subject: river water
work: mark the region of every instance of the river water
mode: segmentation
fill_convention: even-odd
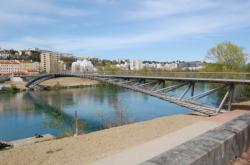
[[[49,133],[57,137],[74,135],[74,114],[77,110],[79,120],[78,125],[81,133],[87,133],[112,127],[151,119],[163,116],[191,113],[193,111],[179,106],[160,99],[137,92],[117,87],[106,85],[100,85],[102,86],[70,89],[66,89],[47,91],[32,91],[13,94],[7,93],[0,93],[0,140],[6,140],[6,141],[19,139],[33,136],[35,133],[42,134]],[[208,102],[212,105],[217,105],[219,99],[215,99],[216,97],[213,96],[200,101]],[[196,89],[196,93],[207,89],[206,85]],[[181,94],[177,91],[171,95],[174,95]]]

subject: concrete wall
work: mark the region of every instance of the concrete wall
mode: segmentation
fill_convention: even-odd
[[[140,164],[144,165],[161,165],[165,164],[170,165],[226,165],[230,163],[233,159],[241,154],[246,151],[250,144],[250,112],[245,114],[213,130],[207,132],[198,137],[180,145],[175,148],[170,150]]]

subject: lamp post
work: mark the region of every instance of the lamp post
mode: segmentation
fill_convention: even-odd
[[[78,136],[79,135],[78,124],[78,120],[77,111],[75,111],[75,132],[74,136]]]

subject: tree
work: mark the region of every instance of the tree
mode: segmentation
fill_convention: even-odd
[[[137,72],[140,74],[147,75],[149,73],[149,69],[145,66]]]
[[[112,73],[116,73],[118,70],[118,69],[115,65],[109,64],[108,64],[104,67],[104,71]]]
[[[31,51],[31,54],[29,58],[33,61],[36,62],[40,62],[40,54],[42,54],[38,51]]]
[[[62,61],[66,64],[66,68],[69,69],[71,68],[72,63],[76,61],[77,59],[74,57],[62,57]]]
[[[247,55],[244,51],[244,49],[231,42],[227,41],[224,42],[220,43],[216,46],[210,49],[207,54],[206,58],[213,63],[215,63],[211,65],[217,66],[217,71],[239,71],[243,70],[246,64],[247,59]],[[212,66],[206,65],[207,69],[208,68]],[[218,67],[218,66],[222,66],[220,67]]]

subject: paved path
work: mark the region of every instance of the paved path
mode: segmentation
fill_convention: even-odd
[[[218,116],[212,117],[205,121],[201,121],[196,123],[192,125],[181,129],[174,132],[158,138],[143,144],[127,150],[125,150],[119,153],[103,159],[93,163],[93,164],[98,165],[105,165],[114,164],[125,165],[129,164],[131,165],[138,164],[162,153],[179,145],[200,135],[225,123],[226,122],[231,120],[247,112],[248,111],[243,111],[238,110],[226,113],[225,113]]]

